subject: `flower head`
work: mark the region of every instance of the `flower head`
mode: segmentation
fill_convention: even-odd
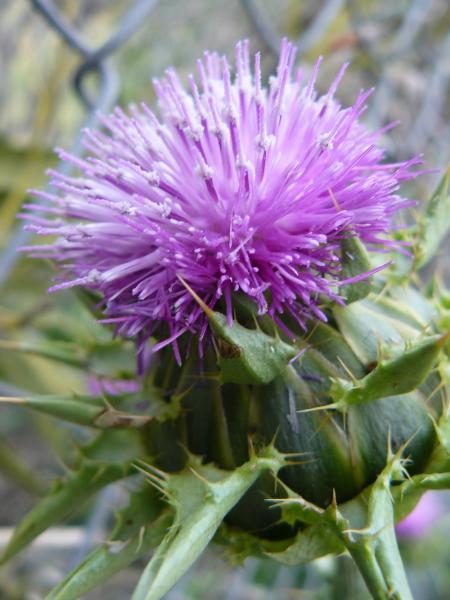
[[[52,203],[33,207],[56,216],[55,220],[28,216],[35,232],[59,236],[53,244],[31,247],[34,256],[55,258],[61,265],[63,276],[53,290],[82,285],[102,292],[107,321],[116,323],[120,335],[148,337],[163,324],[166,332],[156,348],[175,341],[185,332],[197,333],[201,341],[208,329],[207,319],[191,294],[190,287],[210,308],[219,303],[231,321],[234,293],[239,292],[253,300],[259,314],[269,313],[276,321],[285,310],[303,324],[309,317],[326,318],[318,304],[325,297],[339,301],[338,291],[340,267],[339,244],[343,236],[356,235],[371,248],[382,248],[393,244],[385,237],[392,227],[392,215],[410,202],[397,194],[399,183],[416,175],[409,169],[420,160],[382,165],[384,153],[376,144],[383,130],[371,133],[358,121],[371,91],[360,93],[353,106],[343,109],[333,96],[347,65],[343,66],[328,92],[319,98],[314,87],[320,60],[316,63],[310,78],[303,84],[301,71],[293,72],[295,48],[284,40],[276,74],[265,88],[261,82],[260,54],[256,54],[252,70],[247,41],[236,45],[236,75],[232,78],[227,60],[209,52],[197,63],[199,85],[191,75],[187,92],[174,71],[168,69],[165,80],[153,82],[159,99],[160,119],[144,104],[100,118],[105,131],[85,131],[84,144],[89,154],[83,160],[60,150],[60,156],[79,169],[77,177],[51,172],[56,194],[34,192]]]

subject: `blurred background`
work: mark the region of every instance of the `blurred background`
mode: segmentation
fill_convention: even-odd
[[[46,295],[53,267],[18,257],[17,247],[28,241],[16,217],[29,188],[46,186],[45,170],[58,164],[51,149],[58,145],[80,153],[79,130],[97,123],[96,111],[143,100],[151,104],[155,101],[150,78],[161,76],[168,66],[174,66],[185,79],[205,48],[232,56],[236,40],[249,37],[252,51],[262,50],[266,77],[275,67],[280,37],[287,36],[298,45],[298,61],[308,70],[321,53],[325,58],[316,87],[324,92],[344,60],[352,62],[337,95],[342,104],[351,104],[361,88],[376,87],[364,119],[372,129],[398,119],[401,123],[385,141],[391,160],[422,154],[427,168],[445,169],[450,159],[450,7],[448,0],[291,0],[107,0],[0,0],[0,286],[0,395],[85,392],[88,382],[74,369],[35,355],[23,344],[52,339],[89,343],[110,334],[96,325],[73,293]],[[365,592],[346,559],[324,559],[307,568],[289,569],[252,559],[232,571],[219,550],[209,553],[166,598],[170,599],[251,600],[313,598],[365,598]],[[69,456],[79,432],[64,430],[48,417],[33,416],[9,403],[3,406],[0,422],[0,546],[4,546],[12,526],[18,522],[56,475],[64,471],[64,456]],[[47,534],[0,572],[0,599],[39,599],[104,536],[115,506],[121,503],[121,490],[112,486],[66,527]],[[427,502],[417,520],[398,533],[416,598],[442,600],[450,598],[450,516],[446,493]],[[85,597],[120,599],[129,597],[140,570],[131,568],[101,590]],[[436,173],[419,178],[408,192],[420,201],[430,194],[440,175]],[[447,243],[433,268],[447,278],[450,274]]]

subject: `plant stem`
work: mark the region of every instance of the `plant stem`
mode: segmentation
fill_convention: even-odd
[[[381,538],[373,540],[364,538],[356,542],[346,544],[346,545],[368,588],[374,600],[413,600],[396,541],[394,547],[391,542],[388,546]]]

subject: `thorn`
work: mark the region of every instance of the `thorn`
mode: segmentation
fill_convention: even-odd
[[[288,496],[285,500],[291,499],[296,496],[294,492],[279,478],[275,475],[274,477],[275,483],[276,486],[280,486]],[[279,499],[273,499],[277,501],[281,499],[277,498]]]
[[[253,313],[252,312],[252,317],[255,327],[255,328],[257,331],[261,331],[261,329],[259,323],[255,314]],[[234,319],[236,321],[237,321],[236,316],[235,314]]]
[[[444,334],[443,334],[437,342],[437,344],[438,348],[442,348],[445,346],[447,342],[450,338],[450,330],[449,330]]]
[[[209,481],[192,467],[193,466],[188,466],[190,472],[209,488],[212,486],[211,482]]]
[[[336,402],[334,403],[328,404],[306,409],[302,409],[295,412],[300,413],[306,413],[323,411],[332,410],[337,410],[341,407],[340,403]]]
[[[331,504],[333,508],[333,510],[337,511],[337,505],[338,507],[337,500],[336,492],[335,488],[333,488],[332,495],[332,499]]]
[[[307,335],[304,339],[306,343],[308,343],[311,337],[312,337],[319,325],[319,324],[320,323],[316,322],[309,333]],[[332,339],[331,337],[324,340],[323,339],[322,343],[325,343]],[[317,348],[319,346],[312,346],[313,348]]]
[[[280,425],[279,425],[276,430],[269,444],[269,446],[271,446],[275,447],[275,443],[279,433],[280,429]]]
[[[309,346],[308,345],[298,350],[294,357],[289,360],[288,364],[290,365],[297,361],[309,348]]]
[[[108,399],[103,390],[100,395],[100,396],[102,400],[106,406],[107,410],[116,412],[120,412],[122,411],[117,411],[115,408]]]
[[[143,542],[144,537],[145,533],[145,526],[141,526],[139,530],[139,534],[137,547],[136,548],[136,554],[138,554]]]
[[[182,275],[177,274],[177,277],[183,285],[206,314],[209,319],[215,314],[198,295],[181,276]]]
[[[134,461],[133,465],[135,469],[142,473],[145,477],[147,482],[159,491],[164,496],[168,497],[168,493],[164,486],[165,478],[158,477],[155,473],[150,472],[140,466]]]
[[[359,381],[342,359],[338,354],[336,357],[338,361],[351,380],[354,385],[359,385]]]
[[[390,425],[388,425],[387,442],[387,458],[389,462],[393,457],[392,448],[391,433],[391,429]]]
[[[386,281],[381,289],[375,297],[373,302],[378,303],[380,299],[381,300],[383,296],[387,294],[389,290],[392,286],[391,282],[387,281]]]
[[[327,190],[331,198],[332,202],[336,209],[336,210],[338,213],[342,211],[342,208],[336,198],[331,188],[329,187]]]
[[[27,399],[24,397],[18,397],[10,396],[12,397],[4,396],[0,396],[0,402],[3,402],[13,404],[22,404],[26,403]]]
[[[310,459],[308,460],[301,461],[289,460],[285,461],[284,465],[289,466],[296,466],[314,463],[315,461],[316,463],[317,459]]]
[[[220,355],[219,349],[214,335],[213,337],[212,335],[211,339],[214,351],[215,351],[216,359],[217,360],[219,359]]]
[[[257,456],[253,442],[253,440],[251,436],[249,434],[248,438],[249,458],[250,460],[254,459],[253,460],[257,458]]]
[[[433,397],[434,396],[441,390],[446,386],[444,385],[446,385],[444,381],[441,381],[432,391],[426,399],[425,402],[427,405]]]
[[[142,470],[148,469],[147,470],[147,472],[149,472],[157,476],[161,479],[163,480],[167,480],[168,478],[168,474],[160,469],[140,459],[137,461],[143,465]],[[137,463],[134,464],[137,465]]]
[[[180,401],[184,398],[196,387],[196,383],[195,382],[190,385],[184,390],[172,395],[172,399],[176,401]]]
[[[104,465],[95,473],[92,479],[92,482],[94,482],[98,480],[104,473],[107,469],[107,467],[108,466]]]
[[[287,457],[304,456],[312,453],[310,451],[306,451],[304,452],[297,452],[287,453],[283,453],[281,454],[285,457]]]

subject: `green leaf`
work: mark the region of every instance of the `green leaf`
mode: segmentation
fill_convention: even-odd
[[[334,500],[326,509],[314,507],[290,491],[289,498],[277,502],[284,512],[288,507],[292,519],[292,511],[297,509],[298,520],[305,520],[313,525],[299,532],[296,540],[292,546],[283,552],[271,556],[289,564],[297,564],[330,552],[341,552],[345,547],[353,558],[374,598],[381,600],[391,598],[412,599],[396,540],[394,525],[394,510],[391,486],[392,481],[401,478],[403,473],[402,448],[397,454],[389,457],[388,463],[373,485],[353,500],[338,507]]]
[[[200,306],[207,316],[212,329],[215,334],[219,354],[218,363],[220,369],[219,380],[221,384],[229,383],[246,384],[265,384],[270,382],[281,373],[288,364],[290,360],[299,354],[299,349],[285,343],[277,337],[270,336],[259,329],[247,329],[235,321],[229,326],[227,316],[219,312],[212,311],[189,285],[180,276],[179,278],[182,283]],[[246,312],[249,308],[248,303],[244,303]]]
[[[81,448],[79,462],[75,469],[69,472],[65,478],[55,481],[51,490],[24,518],[16,528],[10,541],[0,559],[0,563],[4,563],[28,545],[41,533],[49,527],[66,519],[82,508],[83,504],[104,487],[110,483],[128,476],[132,470],[131,461],[142,457],[142,449],[133,431],[108,431],[102,433],[90,444]]]
[[[80,448],[81,455],[86,459],[103,464],[126,465],[137,460],[145,457],[145,451],[143,447],[143,439],[136,430],[107,430],[103,431],[92,440],[92,442]]]
[[[47,600],[76,600],[108,579],[159,544],[173,521],[173,512],[166,510],[162,511],[162,505],[154,490],[147,488],[130,494],[130,501],[127,507],[120,511],[117,517],[117,524],[112,534],[111,539],[97,548],[79,565],[48,595]]]
[[[450,196],[449,191],[450,167],[439,183],[431,198],[425,206],[425,210],[418,234],[418,239],[415,248],[415,253],[416,257],[415,264],[416,268],[422,268],[433,258],[438,250],[441,243],[450,229]]]
[[[85,352],[78,345],[68,342],[58,342],[54,341],[50,342],[43,341],[35,342],[23,340],[0,340],[0,350],[4,350],[8,352],[21,352],[27,354],[31,354],[54,360],[77,367],[87,367],[87,358]]]
[[[204,468],[198,460],[189,470],[179,474],[168,476],[160,482],[176,511],[175,521],[164,541],[146,568],[133,595],[133,600],[160,600],[196,560],[206,547],[227,514],[256,480],[264,470],[278,471],[283,465],[284,459],[274,448],[267,448],[265,455],[254,457],[248,462],[229,473],[208,467]]]
[[[130,404],[125,397],[115,397],[108,400],[99,397],[72,394],[68,395],[41,395],[22,397],[0,397],[0,402],[18,405],[69,422],[100,429],[117,428],[136,428],[141,427],[148,423],[154,415],[149,413],[139,414],[122,410],[122,405]]]
[[[228,325],[226,316],[221,313],[209,311],[208,315],[211,326],[216,335],[219,354],[218,362],[220,370],[220,383],[261,384],[267,384],[280,374],[291,360],[298,354],[299,349],[285,343],[277,337],[270,336],[258,329],[251,330],[244,327],[235,321],[232,326]]]
[[[442,349],[450,335],[449,333],[443,336],[432,336],[419,343],[413,345],[405,350],[403,354],[392,359],[382,362],[377,366],[366,376],[352,385],[347,380],[340,385],[340,380],[334,383],[331,389],[331,395],[338,405],[344,408],[349,405],[373,401],[380,398],[405,394],[418,388],[426,378],[435,364]]]
[[[32,495],[36,495],[41,496],[44,492],[46,487],[43,482],[38,479],[33,471],[21,460],[16,452],[4,441],[0,439],[0,471],[6,475],[6,477],[24,489]]]
[[[39,395],[23,397],[0,397],[0,402],[19,405],[44,414],[69,422],[75,423],[86,426],[95,426],[95,421],[107,408],[105,401],[101,398],[90,396],[84,396],[73,394],[68,395]]]
[[[134,376],[136,369],[136,354],[134,344],[129,341],[117,339],[107,343],[92,345],[88,350],[88,365],[90,370],[97,375],[116,378]]]
[[[340,243],[342,271],[340,276],[343,280],[355,277],[372,269],[368,254],[362,242],[355,236],[342,239]],[[369,277],[360,281],[343,285],[340,288],[341,293],[346,299],[346,303],[349,304],[363,298],[369,294],[371,287],[371,282]]]
[[[391,480],[398,480],[403,468],[401,457],[402,448],[396,456],[391,457],[387,465],[372,486],[367,509],[367,525],[364,529],[357,531],[350,531],[351,524],[344,518],[337,514],[335,529],[339,530],[339,536],[352,556],[374,598],[400,598],[404,600],[413,600],[397,543],[395,531],[394,508],[391,492]]]
[[[409,308],[407,304],[394,303],[388,298],[373,299],[369,297],[344,307],[333,307],[333,313],[344,338],[360,361],[365,365],[379,361],[380,347],[385,346],[390,349],[404,347],[405,343],[415,340],[421,335],[424,325],[413,310]]]
[[[100,376],[120,378],[122,375],[127,376],[135,374],[135,351],[132,343],[121,340],[113,340],[108,342],[89,344],[83,347],[79,344],[61,341],[52,341],[0,340],[0,349],[9,352],[19,352],[38,356],[90,371]]]
[[[72,472],[63,480],[55,482],[52,489],[24,518],[16,528],[10,541],[0,558],[0,564],[6,562],[31,543],[41,533],[51,526],[64,520],[82,508],[84,503],[102,488],[110,483],[126,476],[130,470],[123,466],[86,463],[80,466],[76,471]]]
[[[329,554],[337,554],[342,553],[345,549],[344,545],[334,536],[330,534],[329,530],[321,524],[310,526],[298,533],[293,543],[285,550],[273,553],[269,552],[268,554],[278,561],[289,566],[296,566],[300,564],[305,564]]]

